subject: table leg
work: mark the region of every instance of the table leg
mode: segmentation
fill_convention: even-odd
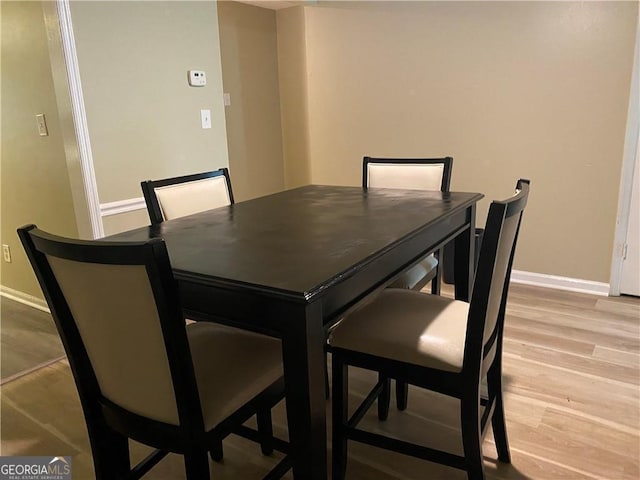
[[[457,300],[470,301],[473,284],[475,269],[475,225],[476,209],[475,204],[467,208],[467,219],[469,223],[469,228],[456,237],[454,242],[455,248],[454,274],[455,282],[455,297]]]
[[[327,479],[326,404],[324,378],[324,331],[322,327],[322,313],[320,304],[296,306],[288,310],[283,320],[284,324],[282,340],[287,414],[293,474],[296,479],[323,480]]]

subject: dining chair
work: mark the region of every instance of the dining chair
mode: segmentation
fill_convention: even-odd
[[[365,156],[363,160],[363,188],[396,188],[448,192],[450,188],[451,176],[453,161],[453,157],[433,158],[374,158]],[[419,291],[431,281],[431,294],[440,295],[442,276],[442,270],[440,263],[443,256],[441,248],[434,253],[426,256],[410,269],[406,271],[390,284],[387,288],[405,288]],[[401,381],[396,381],[396,398],[397,408],[401,410],[406,409],[408,398],[408,385]]]
[[[152,226],[167,220],[189,215],[203,211],[233,204],[234,202],[229,172],[226,167],[213,171],[157,180],[148,180],[140,183]]]
[[[469,479],[484,479],[482,442],[487,426],[491,422],[499,461],[509,463],[510,458],[505,421],[502,387],[502,344],[506,305],[511,271],[522,215],[529,195],[529,181],[521,179],[517,182],[516,193],[508,200],[491,202],[470,303],[403,289],[386,289],[368,304],[343,319],[331,333],[333,393],[332,399],[332,460],[333,480],[343,479],[346,473],[347,441],[352,440],[465,470]],[[380,397],[389,396],[389,378],[394,378],[459,400],[463,455],[435,449],[356,428],[377,398],[380,409]],[[352,416],[348,418],[348,366],[376,371],[381,378]],[[486,392],[480,387],[484,381],[487,386]]]
[[[365,156],[363,160],[363,188],[395,188],[449,192],[451,177],[453,157],[435,158],[374,158]],[[434,254],[428,255],[392,283],[389,287],[394,288],[407,288],[420,291],[427,283],[431,282],[431,289],[433,294],[439,294],[442,274],[439,266],[440,250]]]
[[[263,453],[270,454],[275,449],[287,452],[287,443],[272,436],[271,408],[285,396],[280,340],[208,322],[186,324],[182,314],[177,283],[173,275],[165,243],[162,239],[139,242],[82,241],[57,237],[30,225],[18,229],[19,236],[47,301],[67,355],[81,402],[90,440],[96,480],[140,479],[169,452],[183,454],[187,480],[209,479],[208,454],[215,461],[222,457],[222,440],[233,432],[260,443]],[[131,467],[128,438],[157,449],[138,464]],[[279,478],[289,469],[289,459],[286,455],[265,478]],[[257,416],[258,431],[242,425],[253,415]]]

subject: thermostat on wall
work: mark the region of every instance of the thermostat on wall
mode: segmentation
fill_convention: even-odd
[[[198,87],[206,85],[206,76],[204,71],[194,70],[188,70],[188,77],[189,85]]]

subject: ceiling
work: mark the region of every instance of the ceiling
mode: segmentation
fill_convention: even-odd
[[[280,0],[235,0],[241,3],[248,4],[264,8],[275,10],[292,7],[315,2],[292,0],[286,0],[288,1]]]

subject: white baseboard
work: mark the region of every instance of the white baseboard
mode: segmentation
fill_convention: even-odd
[[[511,276],[512,283],[518,283],[549,288],[605,296],[609,296],[610,284],[606,283],[592,281],[530,272],[513,270]]]
[[[48,313],[51,313],[46,303],[43,299],[0,285],[0,295],[18,302]]]

